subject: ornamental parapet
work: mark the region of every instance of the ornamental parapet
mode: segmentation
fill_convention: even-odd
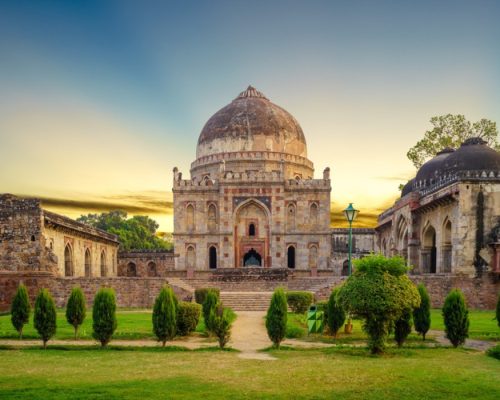
[[[290,179],[285,181],[285,190],[315,190],[313,189],[322,190],[331,190],[331,186],[330,179]]]

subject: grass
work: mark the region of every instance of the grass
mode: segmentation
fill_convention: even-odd
[[[123,351],[82,349],[73,351],[24,349],[20,350],[0,350],[0,399],[64,399],[68,398],[125,399],[163,398],[176,399],[218,399],[222,398],[241,399],[320,399],[325,398],[360,399],[413,399],[417,398],[450,399],[497,399],[500,391],[500,380],[493,378],[500,375],[500,361],[480,353],[448,348],[422,349],[392,349],[383,357],[372,357],[363,349],[288,350],[270,351],[277,361],[245,360],[238,358],[236,353],[217,351],[178,351],[174,349],[136,350]]]
[[[286,338],[295,338],[310,341],[319,341],[328,343],[347,344],[360,343],[366,341],[366,336],[362,330],[360,320],[353,320],[353,330],[351,334],[344,334],[342,328],[339,332],[338,338],[334,339],[328,335],[307,335],[306,315],[292,313],[288,313],[288,320]],[[496,341],[500,341],[500,329],[497,324],[496,320],[494,320],[495,312],[488,310],[469,310],[470,325],[469,332],[469,338],[474,339]],[[444,330],[444,324],[440,308],[431,310],[431,330]],[[407,343],[418,342],[422,339],[414,331],[408,338]],[[430,338],[426,338],[430,342],[434,341]]]
[[[150,310],[123,310],[119,309],[117,312],[117,329],[113,335],[113,339],[133,340],[146,339],[154,339],[155,337],[152,331],[152,315]],[[73,327],[67,323],[65,316],[65,310],[59,309],[57,312],[57,330],[54,339],[74,339],[74,334]],[[11,324],[10,315],[0,316],[0,339],[15,339],[19,336]],[[87,316],[79,331],[79,339],[86,340],[92,340],[92,315],[91,310],[88,310]],[[30,322],[24,327],[23,334],[23,338],[28,339],[38,339],[39,337],[33,325],[33,313]],[[195,332],[201,333],[205,333],[205,327],[202,315]]]

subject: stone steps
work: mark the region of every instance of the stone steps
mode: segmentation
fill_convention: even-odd
[[[235,311],[266,311],[269,306],[272,294],[272,292],[220,292],[220,298],[225,307],[229,307]]]

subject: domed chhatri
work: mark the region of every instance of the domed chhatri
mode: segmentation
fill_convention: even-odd
[[[285,153],[303,157],[307,157],[306,141],[301,127],[294,117],[284,109],[272,103],[261,92],[250,86],[241,93],[229,104],[214,114],[207,122],[203,128],[199,137],[197,149],[197,158],[215,154],[248,151],[259,151]]]

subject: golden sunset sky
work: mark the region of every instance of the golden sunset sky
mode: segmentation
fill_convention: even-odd
[[[500,122],[500,24],[500,3],[492,1],[462,2],[278,2],[184,2],[177,4],[149,1],[47,2],[13,2],[0,4],[0,192],[42,198],[45,208],[75,218],[82,214],[119,209],[156,218],[162,231],[172,231],[172,170],[175,165],[188,177],[190,163],[194,160],[198,135],[207,119],[252,83],[272,101],[289,111],[301,124],[308,143],[308,158],[314,162],[318,179],[327,165],[332,169],[332,226],[343,226],[341,211],[350,201],[361,211],[356,226],[374,226],[377,214],[399,197],[398,185],[413,177],[416,171],[405,155],[430,126],[429,119],[437,114],[460,113],[473,121],[485,118]]]

